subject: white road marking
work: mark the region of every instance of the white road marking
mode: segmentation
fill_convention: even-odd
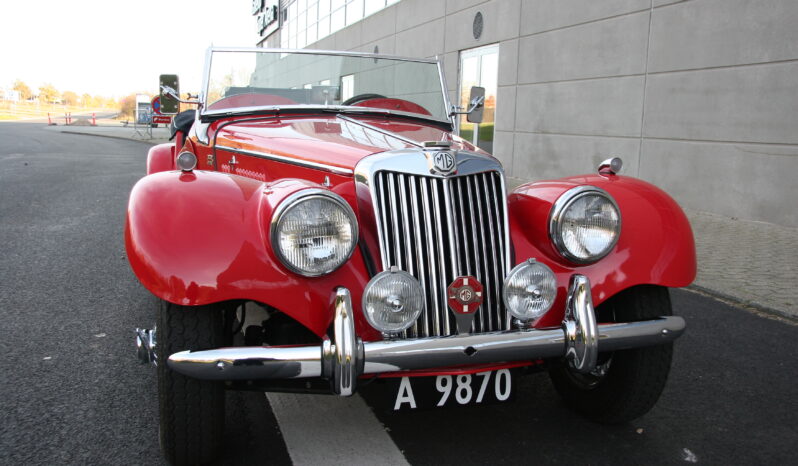
[[[334,465],[340,464],[353,465],[409,465],[406,459],[361,397],[357,395],[348,398],[326,395],[266,393],[273,412],[278,422],[285,444],[295,466],[327,464]]]

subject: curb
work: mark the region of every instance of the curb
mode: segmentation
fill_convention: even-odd
[[[92,133],[87,132],[73,131],[58,131],[62,134],[69,134],[91,136],[102,137],[114,139],[131,141],[154,145],[160,144],[169,141],[151,140],[145,140],[113,135]]]
[[[753,302],[749,301],[698,285],[692,284],[682,288],[687,291],[709,297],[727,304],[738,307],[763,317],[781,321],[793,325],[798,325],[798,316]]]

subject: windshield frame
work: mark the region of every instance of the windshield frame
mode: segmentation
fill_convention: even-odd
[[[203,121],[212,120],[238,115],[252,115],[258,113],[273,113],[278,112],[282,109],[348,113],[357,113],[381,115],[395,115],[432,121],[454,126],[454,118],[451,114],[452,106],[449,98],[442,64],[438,56],[434,58],[416,58],[372,53],[308,49],[294,49],[247,47],[209,47],[206,53],[202,87],[199,97],[200,103],[196,118]],[[376,108],[357,106],[327,105],[311,105],[305,104],[277,106],[242,107],[233,109],[206,110],[206,100],[209,92],[211,60],[214,52],[263,53],[298,54],[341,56],[369,58],[432,64],[436,65],[441,86],[442,97],[447,114],[447,119],[442,119],[416,113]]]

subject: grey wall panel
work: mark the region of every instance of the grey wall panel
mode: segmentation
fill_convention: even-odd
[[[735,217],[772,222],[788,226],[798,227],[798,191],[795,187],[795,177],[798,172],[798,146],[784,146],[644,140],[641,167],[641,176],[667,191],[684,207]]]
[[[445,1],[435,0],[401,0],[391,8],[396,8],[396,32],[404,31],[408,29],[414,28],[420,24],[438,19],[444,17],[445,13]]]
[[[652,26],[649,72],[686,69],[692,69],[793,59],[798,58],[798,0],[776,0],[765,2],[756,2],[748,0],[703,0],[686,2],[654,10]]]
[[[645,72],[646,50],[649,22],[649,11],[647,11],[583,25],[520,38],[518,77],[519,83],[530,83],[569,80],[584,78],[641,74]]]
[[[512,40],[504,41],[500,43],[499,58],[498,81],[498,86],[514,84],[517,82],[518,64],[518,53],[519,39],[514,39]]]
[[[352,50],[357,48],[363,43],[362,32],[363,21],[360,21],[341,30],[335,34],[335,45],[338,50]]]
[[[518,37],[521,4],[521,0],[495,0],[446,16],[445,45],[446,51],[461,50],[490,44]],[[483,27],[481,36],[477,40],[474,36],[473,31],[474,20],[477,13],[481,13],[483,18]]]
[[[511,131],[515,128],[516,99],[517,95],[515,86],[502,86],[498,88],[496,100],[495,129],[503,131]]]
[[[513,155],[513,169],[511,175],[519,178],[535,180],[548,179],[594,172],[600,162],[612,156],[622,157],[624,163],[622,174],[634,174],[637,170],[637,156],[639,148],[639,140],[626,138],[590,137],[542,134],[516,133]]]
[[[624,158],[626,174],[639,175],[664,188],[688,208],[797,226],[794,177],[798,150],[798,0],[772,0],[765,2],[730,0],[403,0],[311,46],[315,48],[373,51],[376,44],[382,53],[423,57],[443,56],[451,100],[456,100],[460,50],[500,43],[496,127],[493,150],[511,176],[527,179],[551,178],[593,171],[598,162],[613,154]],[[473,39],[473,18],[478,10],[484,15],[483,36]]]
[[[395,34],[387,37],[371,42],[364,44],[357,49],[359,51],[369,53],[373,53],[377,46],[380,54],[391,55],[395,55]]]
[[[561,28],[638,11],[647,10],[651,8],[651,0],[523,0],[521,14],[521,27],[520,32],[522,36]]]
[[[653,0],[653,7],[659,7],[676,3],[679,3],[688,1],[690,0]]]
[[[444,40],[443,35],[441,32],[444,27],[445,20],[442,18],[429,22],[421,25],[398,33],[396,39],[396,54],[416,57],[433,57],[444,52],[443,48]]]
[[[480,4],[485,3],[490,0],[445,0],[446,6],[446,15]]]
[[[387,8],[365,18],[362,22],[362,42],[373,42],[386,37],[392,37],[396,31],[396,8]]]
[[[456,94],[459,76],[458,77],[459,63],[459,54],[456,52],[451,52],[442,55],[444,73],[447,83],[447,89]],[[453,99],[452,103],[456,103]]]
[[[493,155],[501,162],[504,167],[506,175],[512,176],[513,168],[513,149],[515,133],[508,131],[495,131],[494,138]]]
[[[640,132],[643,89],[643,77],[626,77],[546,84],[536,84],[519,86],[517,91],[515,131],[593,135],[623,136],[640,137]]]
[[[663,138],[778,143],[798,143],[798,62],[776,64],[652,75],[648,77],[644,136]]]

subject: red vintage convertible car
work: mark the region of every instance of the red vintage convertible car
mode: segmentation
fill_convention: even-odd
[[[169,461],[189,464],[212,460],[221,446],[225,389],[324,392],[350,397],[360,384],[378,379],[394,381],[378,385],[392,390],[395,410],[508,401],[519,376],[546,370],[568,406],[597,422],[623,422],[643,415],[657,402],[669,372],[673,341],[685,330],[684,319],[672,315],[668,287],[688,286],[695,276],[695,250],[690,226],[680,207],[663,191],[641,180],[619,175],[620,159],[610,159],[591,174],[525,184],[508,193],[502,166],[495,158],[455,135],[458,113],[478,123],[485,91],[474,87],[469,108],[460,109],[449,102],[441,66],[434,60],[341,52],[216,48],[208,51],[204,86],[194,109],[176,115],[172,127],[175,142],[150,149],[146,173],[130,194],[125,239],[130,265],[141,283],[158,299],[156,327],[136,330],[139,358],[157,364],[162,448]],[[178,95],[177,88],[162,85],[163,102]],[[425,386],[437,394],[428,401],[417,395]]]

